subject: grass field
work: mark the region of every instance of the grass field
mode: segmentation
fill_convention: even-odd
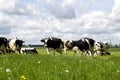
[[[65,54],[61,55],[58,53],[54,56],[52,55],[52,51],[50,55],[48,55],[45,50],[46,49],[37,49],[39,53],[39,54],[34,55],[30,54],[25,55],[19,54],[5,54],[0,55],[0,80],[120,80],[120,48],[115,48],[110,50],[111,54],[110,56],[99,56],[95,57],[85,56],[78,54],[74,56],[71,51],[68,51],[68,53],[66,56]]]

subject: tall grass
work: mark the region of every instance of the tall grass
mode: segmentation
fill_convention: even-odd
[[[0,80],[120,80],[120,49],[112,49],[110,50],[111,54],[110,56],[99,56],[95,57],[85,56],[78,54],[74,56],[71,51],[70,52],[69,50],[67,55],[63,54],[61,56],[58,52],[55,56],[52,55],[52,51],[50,55],[48,55],[45,50],[46,49],[38,49],[39,54],[34,55],[30,54],[25,55],[15,54],[10,54],[0,55]],[[24,78],[21,77],[25,76],[24,77]]]

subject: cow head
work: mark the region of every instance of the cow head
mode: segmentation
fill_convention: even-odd
[[[105,49],[110,49],[110,44],[107,42],[103,42]]]
[[[68,49],[72,49],[74,46],[73,45],[73,41],[67,41],[66,40],[65,45]]]
[[[103,49],[103,44],[100,42],[95,42],[94,47],[94,49],[95,51]]]
[[[51,40],[48,38],[43,38],[45,39],[40,39],[42,40],[40,41],[44,43],[44,47],[47,47],[48,40]]]
[[[15,43],[16,43],[16,46],[22,47],[22,46],[24,42],[23,40],[19,40],[17,39]]]

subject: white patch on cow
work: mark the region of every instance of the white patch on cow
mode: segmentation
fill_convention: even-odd
[[[69,45],[73,42],[71,41],[69,41],[68,44]]]
[[[16,39],[12,39],[11,41],[10,39],[9,46],[13,51],[15,47],[15,45]]]
[[[97,42],[95,42],[94,49],[94,51],[100,50],[101,48],[101,44]]]
[[[76,46],[75,45],[72,49],[74,53],[75,56],[76,53],[80,53],[80,51],[78,47]]]
[[[90,49],[91,46],[88,40],[89,39],[84,39],[88,44]]]
[[[85,38],[80,39],[84,42],[85,42]]]
[[[54,40],[52,39],[54,38],[50,37],[51,40]]]
[[[10,39],[10,44],[14,44],[15,43],[17,39],[12,39],[11,41]]]
[[[45,43],[47,43],[48,39],[45,39]]]
[[[48,39],[45,39],[44,46],[45,48],[47,45]]]

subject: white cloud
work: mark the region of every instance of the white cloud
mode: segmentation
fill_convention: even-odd
[[[120,0],[115,0],[114,5],[112,11],[112,13],[110,15],[111,18],[116,19],[120,19],[120,14],[119,16],[120,12]]]
[[[16,0],[0,0],[0,10],[4,10],[11,11],[15,6],[15,4]]]
[[[1,4],[9,4],[7,5],[0,5],[0,36],[4,36],[9,38],[13,38],[17,37],[24,40],[26,44],[35,44],[40,43],[40,39],[44,37],[48,37],[53,36],[61,38],[65,40],[65,39],[74,40],[79,39],[82,37],[90,37],[98,41],[112,41],[112,43],[120,43],[119,40],[120,42],[120,27],[119,18],[120,20],[119,13],[119,9],[120,3],[119,5],[119,0],[114,0],[116,1],[112,9],[111,6],[111,2],[109,3],[106,1],[100,0],[102,1],[92,0],[84,0],[86,1],[80,0],[45,0],[31,0],[27,1],[23,0],[11,0],[5,1],[7,0],[1,0],[0,3]],[[100,6],[101,3],[102,4],[103,3],[105,4]],[[105,5],[107,3],[110,5]],[[112,12],[110,12],[110,10],[111,8]],[[98,4],[100,5],[98,6],[96,5]],[[106,9],[110,9],[109,10],[106,10]],[[105,6],[105,9],[102,9],[104,8]],[[83,7],[84,11],[82,9]],[[110,6],[109,8],[107,7]],[[109,0],[111,1],[113,0]]]
[[[74,4],[73,0],[68,0],[70,1],[66,0],[59,0],[61,1],[57,0],[46,0],[48,1],[42,0],[38,0],[38,2],[42,5],[44,6],[41,6],[45,9],[43,10],[50,14],[56,17],[57,18],[74,18],[75,16],[73,4],[74,6]]]

